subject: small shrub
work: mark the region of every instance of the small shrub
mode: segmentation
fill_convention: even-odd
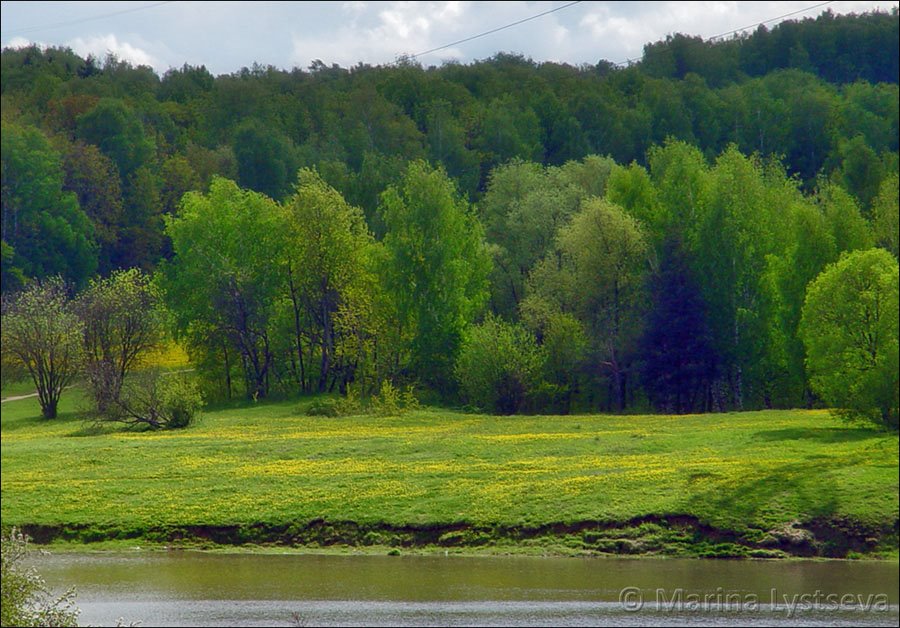
[[[315,399],[306,409],[306,415],[311,416],[340,417],[357,415],[363,413],[361,405],[351,387],[348,386],[346,396],[336,398],[328,397]]]
[[[14,528],[8,533],[3,533],[0,539],[0,626],[41,626],[60,627],[77,626],[79,610],[74,606],[74,590],[70,590],[61,596],[55,597],[51,595],[44,581],[33,568],[23,568],[21,562],[27,554],[27,538]]]
[[[371,406],[374,413],[379,416],[395,416],[400,414],[401,406],[400,393],[389,380],[384,380],[381,385],[379,393],[371,398]]]
[[[508,323],[494,316],[488,316],[483,324],[471,328],[463,342],[456,365],[456,375],[467,401],[486,410],[502,414],[514,414],[522,408],[527,400],[539,385],[544,356],[533,335],[521,325]]]
[[[191,424],[199,413],[203,406],[203,400],[196,382],[178,375],[160,378],[158,382],[164,410],[168,417],[165,427],[169,429],[185,428]]]
[[[390,380],[384,380],[381,385],[379,393],[371,398],[371,411],[378,416],[400,416],[410,411],[418,409],[420,405],[412,386],[408,386],[402,391],[396,388]]]
[[[306,416],[315,416],[336,417],[341,416],[339,404],[339,400],[331,398],[315,399],[306,409]]]
[[[190,425],[202,409],[203,400],[196,382],[181,375],[169,375],[151,371],[133,375],[125,383],[117,400],[112,400],[102,412],[97,412],[95,419],[101,422],[118,422],[133,426],[144,426],[153,429],[180,429]]]

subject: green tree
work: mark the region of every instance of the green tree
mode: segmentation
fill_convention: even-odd
[[[238,182],[241,186],[264,194],[279,201],[289,193],[292,180],[297,168],[296,151],[291,141],[285,136],[255,120],[249,120],[238,127],[234,135],[233,145],[237,166]]]
[[[898,360],[898,310],[900,303],[898,292],[898,264],[896,259],[882,248],[848,253],[824,270],[808,288],[801,325],[801,333],[807,352],[807,365],[813,390],[829,405],[852,417],[864,417],[894,429],[898,428],[898,387],[900,383]]]
[[[483,409],[505,415],[514,414],[522,408],[539,383],[544,360],[543,355],[532,334],[520,324],[507,323],[501,319],[489,314],[482,324],[468,328],[463,338],[455,368],[455,372],[464,398],[469,402]]]
[[[900,246],[900,200],[900,178],[896,173],[884,179],[877,196],[874,201],[872,210],[876,243],[892,253],[897,258]]]
[[[148,271],[154,268],[162,253],[164,244],[164,227],[160,194],[160,181],[155,171],[142,166],[129,176],[125,190],[125,227],[122,233],[116,264],[120,268],[138,267]]]
[[[631,369],[643,315],[647,273],[649,269],[649,247],[639,223],[620,208],[603,199],[591,198],[586,200],[571,222],[559,230],[556,250],[551,252],[536,266],[529,279],[530,293],[522,310],[572,313],[583,325],[590,340],[590,361],[596,374],[607,378],[611,406],[619,411],[626,406],[628,378]]]
[[[91,222],[81,209],[74,194],[63,190],[63,174],[58,153],[52,149],[47,139],[37,129],[4,122],[2,126],[2,219],[2,240],[14,250],[13,263],[25,276],[43,278],[58,274],[81,286],[97,269],[97,251]]]
[[[493,169],[487,192],[479,206],[485,222],[487,237],[493,246],[494,266],[491,276],[491,305],[496,314],[507,317],[514,316],[525,294],[525,283],[528,273],[553,244],[555,235],[577,210],[585,192],[555,169],[547,170],[532,162],[513,161]]]
[[[874,245],[874,241],[871,226],[862,215],[858,203],[850,193],[836,184],[826,183],[817,192],[816,198],[825,217],[838,253],[869,248]]]
[[[136,268],[113,272],[108,278],[95,280],[76,298],[75,309],[80,318],[83,331],[85,370],[94,400],[95,410],[101,415],[114,408],[128,374],[134,371],[144,355],[158,345],[162,337],[163,316],[160,310],[160,299],[149,277]]]
[[[781,221],[779,210],[785,200],[778,195],[785,190],[777,185],[769,185],[769,175],[761,161],[743,155],[734,147],[730,147],[717,160],[707,177],[696,206],[696,220],[685,222],[691,227],[688,241],[692,254],[694,275],[700,283],[704,298],[709,307],[709,320],[717,353],[721,360],[721,373],[729,398],[719,400],[719,404],[740,408],[762,397],[763,393],[757,384],[765,383],[765,377],[748,371],[762,359],[765,347],[766,313],[761,295],[761,279],[765,270],[765,257],[777,248],[773,235]]]
[[[22,269],[15,265],[15,250],[4,241],[0,241],[0,247],[2,247],[2,262],[0,262],[0,273],[2,273],[1,286],[0,291],[5,292],[18,290],[25,286],[27,279]]]
[[[766,337],[767,383],[764,404],[790,407],[808,403],[811,397],[805,364],[806,353],[798,331],[807,287],[828,264],[836,260],[839,254],[831,227],[821,205],[804,198],[783,204],[783,214],[786,220],[780,227],[781,244],[776,251],[767,256],[766,267],[762,280],[763,301],[767,304]]]
[[[715,377],[716,359],[706,313],[706,307],[698,283],[694,280],[682,243],[670,238],[665,244],[659,270],[652,279],[652,304],[641,340],[641,376],[643,385],[652,403],[660,412],[689,413],[708,409],[710,386]]]
[[[189,191],[200,190],[200,180],[187,158],[181,155],[173,155],[165,160],[160,169],[160,176],[161,182],[160,193],[161,211],[166,214],[172,214],[176,212],[183,195]]]
[[[384,240],[386,251],[385,286],[397,303],[398,318],[396,325],[409,340],[413,372],[427,383],[440,387],[450,382],[453,366],[463,331],[485,302],[490,260],[483,238],[483,228],[469,206],[459,195],[453,183],[442,169],[436,169],[421,161],[411,162],[401,184],[389,187],[382,197],[382,213],[387,230]]]
[[[439,98],[427,104],[425,108],[425,125],[427,129],[426,141],[430,162],[442,164],[449,175],[455,179],[464,193],[474,194],[480,182],[480,165],[477,153],[467,147],[466,130],[461,122],[452,114],[452,104]]]
[[[835,174],[836,181],[854,196],[867,212],[873,199],[878,193],[881,182],[885,175],[882,162],[876,153],[867,143],[863,136],[857,135],[851,139],[841,142],[836,151],[835,159],[839,160],[840,165]]]
[[[483,106],[480,123],[480,130],[474,139],[474,144],[483,153],[482,162],[494,166],[516,158],[528,161],[538,161],[542,160],[541,129],[539,119],[531,108],[520,106],[510,94],[491,100]]]
[[[166,232],[172,240],[173,258],[162,266],[161,279],[167,304],[174,317],[178,332],[200,355],[218,355],[218,362],[226,364],[226,378],[230,377],[230,365],[239,364],[244,376],[244,389],[248,398],[265,398],[270,388],[270,370],[274,358],[271,345],[271,319],[281,278],[277,270],[278,237],[282,226],[277,204],[263,195],[241,189],[232,181],[214,177],[208,195],[190,191],[183,199],[181,210],[176,216],[166,216]]]
[[[70,144],[63,157],[63,166],[65,174],[64,190],[73,192],[77,198],[79,205],[92,222],[99,250],[97,270],[102,274],[107,274],[112,270],[114,261],[119,255],[119,240],[122,236],[124,213],[120,178],[115,163],[95,146],[78,141]]]
[[[285,203],[285,253],[283,258],[293,319],[294,350],[298,359],[299,377],[304,389],[311,388],[305,383],[312,364],[304,364],[304,338],[318,339],[319,359],[317,391],[325,392],[335,381],[332,375],[338,334],[336,320],[339,310],[349,307],[354,286],[365,279],[366,269],[364,257],[372,241],[361,211],[349,205],[340,194],[313,171],[301,169],[295,193]],[[343,321],[351,315],[345,311]],[[308,330],[303,321],[311,323]]]
[[[144,165],[153,157],[155,146],[151,138],[147,137],[142,123],[138,115],[121,100],[113,98],[102,98],[94,108],[80,116],[77,121],[77,138],[95,145],[117,164],[120,176],[124,182],[135,170]]]
[[[82,325],[73,310],[63,282],[59,277],[32,283],[22,291],[4,298],[2,310],[2,345],[3,361],[27,372],[35,385],[44,418],[51,419],[57,417],[57,407],[62,392],[79,374],[81,363],[81,335]]]

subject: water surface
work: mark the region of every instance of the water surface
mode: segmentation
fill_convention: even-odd
[[[132,554],[58,554],[34,559],[41,575],[57,590],[76,585],[81,624],[114,625],[119,617],[148,626],[270,626],[309,625],[706,625],[713,626],[764,625],[807,626],[898,625],[898,566],[896,562],[732,561],[592,558],[212,554],[197,552],[136,552]]]

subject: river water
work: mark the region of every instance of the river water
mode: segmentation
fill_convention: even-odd
[[[440,625],[568,625],[841,626],[898,626],[898,562],[794,561],[728,561],[653,559],[423,556],[223,554],[175,551],[98,554],[59,554],[37,557],[32,561],[49,585],[58,591],[75,585],[81,625],[114,625],[118,618],[146,626]]]

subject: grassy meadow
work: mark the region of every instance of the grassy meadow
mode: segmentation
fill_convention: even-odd
[[[682,549],[717,540],[697,528],[711,527],[720,541],[738,539],[746,545],[781,547],[811,522],[863,531],[855,536],[887,535],[871,551],[893,553],[898,515],[898,436],[840,422],[825,411],[774,411],[688,416],[484,416],[427,408],[397,417],[308,417],[304,412],[311,399],[209,410],[188,430],[157,432],[89,429],[79,416],[79,391],[64,394],[59,420],[42,421],[36,399],[7,402],[2,406],[2,519],[4,526],[25,524],[79,532],[74,540],[178,538],[172,531],[219,526],[246,528],[242,541],[255,541],[252,530],[274,528],[302,543],[304,526],[317,520],[357,526],[358,538],[343,540],[355,544],[390,544],[396,541],[378,530],[444,528],[435,544],[490,545],[492,530],[539,529],[544,536],[527,542],[546,546],[558,542],[577,550],[671,552],[676,540]],[[694,527],[674,533],[669,516],[696,519]],[[611,538],[658,539],[645,545],[603,544]],[[591,536],[583,530],[585,521],[614,526],[616,533],[594,528]]]

